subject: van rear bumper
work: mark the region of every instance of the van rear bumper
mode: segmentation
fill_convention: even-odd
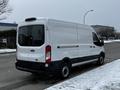
[[[39,73],[43,72],[50,73],[56,73],[56,71],[59,71],[61,67],[61,61],[58,61],[52,62],[47,66],[49,67],[45,67],[45,63],[36,62],[32,62],[28,61],[17,60],[17,62],[15,64],[16,68],[19,70],[30,72],[34,72],[32,73],[36,72]]]

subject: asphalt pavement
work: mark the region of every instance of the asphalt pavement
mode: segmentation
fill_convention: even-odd
[[[53,85],[61,82],[65,80],[58,79],[60,78],[53,77],[51,76],[52,77],[43,74],[37,75],[32,75],[31,73],[20,71],[15,68],[16,56],[15,58],[16,54],[14,53],[10,54],[0,54],[0,90],[42,90]],[[112,62],[112,61],[120,58],[120,43],[116,42],[115,44],[115,42],[113,43],[105,44],[106,57],[105,62],[107,63]],[[76,76],[84,73],[93,69],[98,68],[96,67],[99,67],[94,64],[87,64],[85,65],[79,66],[72,69],[72,73],[68,79],[72,78]]]

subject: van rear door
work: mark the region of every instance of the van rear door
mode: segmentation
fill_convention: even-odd
[[[44,50],[45,46],[44,44],[45,40],[45,32],[44,25],[25,25],[27,26],[23,26],[19,27],[18,32],[17,36],[18,35],[17,45],[18,43],[17,48],[17,59],[20,60],[30,61],[39,62],[45,62],[45,48]]]

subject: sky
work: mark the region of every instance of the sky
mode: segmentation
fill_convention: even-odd
[[[101,25],[110,26],[114,26],[116,30],[120,31],[120,0],[10,0],[9,3],[10,6],[13,10],[11,14],[10,13],[8,17],[5,21],[4,19],[3,22],[16,22],[18,23],[22,21],[26,18],[31,17],[44,17],[61,20],[73,22],[82,23],[83,25],[83,17],[86,12],[90,10],[94,10],[93,12],[89,12],[86,17],[86,24],[91,25]]]

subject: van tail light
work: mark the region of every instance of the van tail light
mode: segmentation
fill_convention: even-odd
[[[49,45],[47,45],[45,49],[45,56],[46,64],[50,64],[51,62],[51,46]]]

